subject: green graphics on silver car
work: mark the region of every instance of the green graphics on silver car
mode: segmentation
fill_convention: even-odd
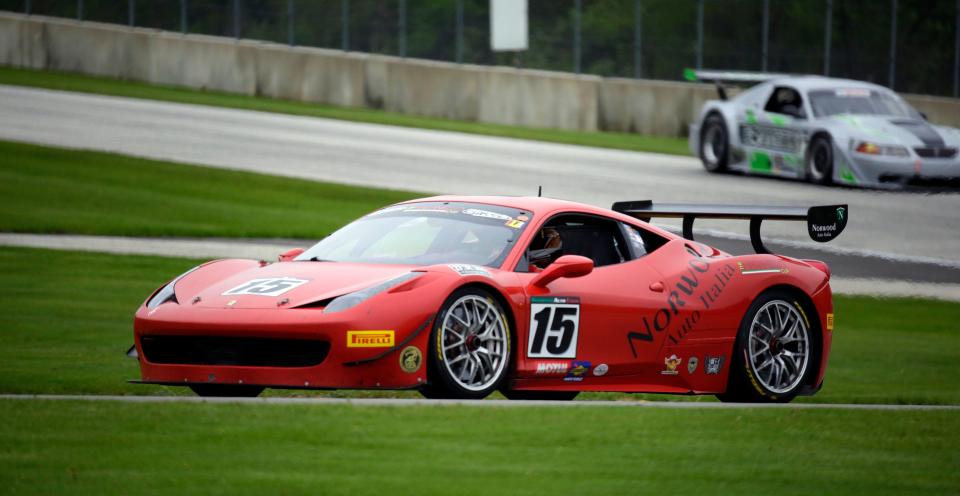
[[[934,125],[893,91],[871,83],[824,77],[726,71],[697,71],[687,69],[684,76],[689,80],[714,82],[717,86],[719,98],[705,103],[696,122],[690,126],[689,143],[691,152],[698,156],[708,171],[717,173],[729,171],[793,178],[825,185],[834,183],[879,188],[896,188],[918,181],[960,179],[960,130]],[[729,99],[724,84],[751,85]]]

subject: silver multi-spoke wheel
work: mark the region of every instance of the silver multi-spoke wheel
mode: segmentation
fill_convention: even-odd
[[[503,375],[509,356],[509,336],[504,317],[496,304],[487,298],[474,294],[468,294],[458,299],[449,307],[440,326],[438,344],[441,348],[442,366],[456,384],[466,390],[477,392],[490,388],[496,384]]]
[[[747,351],[750,366],[757,380],[769,391],[776,394],[784,394],[793,391],[804,378],[810,359],[810,338],[806,322],[794,305],[782,300],[772,300],[763,305],[755,315],[750,327]]]

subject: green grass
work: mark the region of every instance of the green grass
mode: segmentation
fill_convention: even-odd
[[[526,494],[859,494],[954,494],[960,490],[960,456],[955,441],[960,419],[956,412],[797,410],[699,410],[578,407],[574,408],[372,407],[334,405],[136,404],[3,400],[0,409],[0,477],[5,494]]]
[[[0,67],[0,84],[5,84],[184,103],[336,119],[361,122],[524,139],[599,147],[680,155],[689,155],[685,138],[646,136],[626,133],[584,132],[477,123],[394,113],[371,109],[338,107],[294,101],[245,96],[219,92],[194,90],[180,87],[163,86],[62,72]]]
[[[193,260],[17,248],[0,248],[0,365],[0,393],[182,394],[185,389],[126,384],[125,380],[140,377],[136,362],[123,354],[132,342],[132,314],[145,297],[166,281],[200,262]],[[951,325],[960,320],[960,304],[934,301],[895,299],[886,300],[838,296],[836,300],[837,329],[824,389],[809,400],[823,402],[960,404],[960,336]],[[695,399],[683,396],[603,394],[583,394],[582,399]],[[339,392],[332,395],[395,396],[418,397],[416,392]],[[304,394],[279,391],[272,394]]]
[[[0,231],[145,236],[171,236],[281,237],[315,239],[324,236],[348,222],[379,207],[424,195],[417,193],[358,187],[149,160],[107,153],[71,150],[0,141]]]

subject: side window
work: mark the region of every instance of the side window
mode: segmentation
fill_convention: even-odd
[[[803,105],[802,98],[799,92],[792,88],[788,87],[776,87],[766,104],[763,110],[770,112],[787,115],[797,118],[805,118],[805,114],[803,110]]]
[[[633,259],[618,222],[613,220],[593,216],[576,214],[562,214],[547,221],[534,236],[524,258],[516,269],[521,272],[535,272],[541,270],[563,255],[579,255],[592,259],[596,267],[619,263]]]
[[[665,238],[645,230],[626,224],[622,224],[629,246],[632,251],[633,258],[639,258],[654,251],[667,242]]]

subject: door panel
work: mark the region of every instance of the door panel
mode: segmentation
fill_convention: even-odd
[[[636,373],[638,360],[631,351],[626,340],[627,334],[637,328],[638,322],[645,309],[653,308],[659,305],[663,295],[650,290],[650,284],[661,280],[660,274],[649,263],[654,257],[649,256],[632,261],[596,268],[588,275],[577,278],[563,278],[550,283],[546,289],[528,287],[528,332],[518,343],[518,370],[526,373],[520,374],[542,378],[551,367],[551,362],[563,361],[590,362],[587,367],[591,376],[598,365],[605,365],[603,374],[609,377]],[[655,354],[654,350],[643,349],[639,360],[650,360]],[[536,274],[517,274],[524,283],[528,283]]]

